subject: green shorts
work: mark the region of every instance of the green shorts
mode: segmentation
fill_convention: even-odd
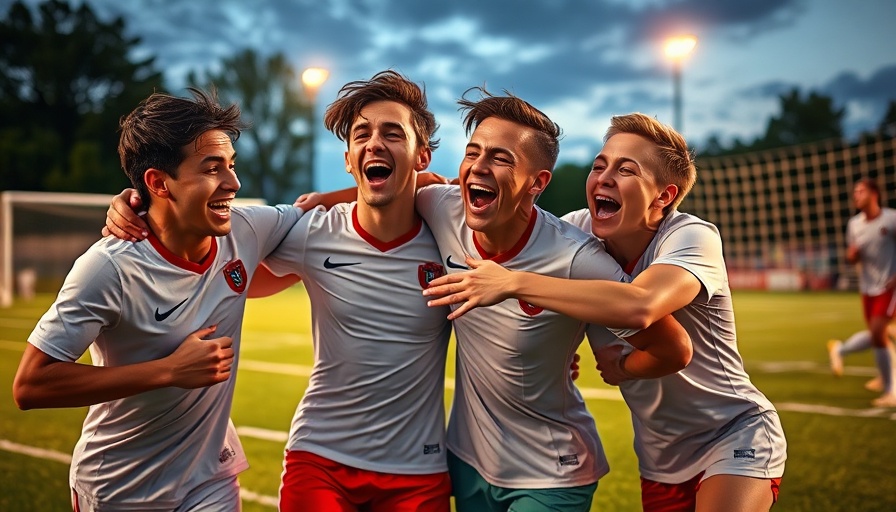
[[[450,478],[457,512],[589,512],[598,483],[576,487],[535,489],[512,489],[490,485],[473,467],[459,459],[449,451],[447,455]]]

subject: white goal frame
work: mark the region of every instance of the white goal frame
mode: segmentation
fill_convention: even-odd
[[[13,228],[15,220],[13,216],[13,207],[15,203],[58,205],[109,206],[114,196],[110,194],[17,191],[2,191],[0,195],[0,308],[12,306],[16,287],[16,278],[13,267]],[[266,200],[254,198],[239,198],[233,202],[237,205],[265,205]],[[103,235],[98,231],[96,235],[98,239]]]

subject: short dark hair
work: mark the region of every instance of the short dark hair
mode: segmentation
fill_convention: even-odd
[[[494,117],[517,123],[532,128],[536,133],[536,141],[532,146],[535,156],[536,164],[552,172],[559,154],[559,141],[562,136],[562,131],[558,124],[554,122],[545,114],[527,102],[504,90],[504,96],[494,96],[483,87],[473,87],[466,90],[458,101],[460,111],[465,112],[464,125],[468,137],[476,127],[489,117]],[[477,100],[467,99],[467,95],[472,91],[477,91],[481,97]]]
[[[392,101],[406,105],[410,109],[413,127],[418,145],[434,150],[439,146],[439,140],[433,137],[438,128],[434,114],[429,111],[425,88],[418,85],[396,71],[386,70],[376,74],[369,80],[360,80],[347,83],[340,90],[336,100],[327,107],[324,117],[324,126],[341,140],[347,143],[350,135],[352,125],[364,107],[371,103],[379,101]]]
[[[120,138],[118,150],[122,168],[139,194],[145,207],[149,207],[150,195],[145,185],[143,177],[148,168],[160,169],[177,179],[177,169],[186,157],[183,147],[197,140],[204,133],[210,130],[222,130],[234,142],[239,138],[241,129],[246,128],[240,119],[240,108],[234,104],[224,108],[218,102],[215,92],[208,93],[196,88],[189,87],[192,98],[182,98],[163,93],[154,93],[144,100],[130,113],[120,120]]]

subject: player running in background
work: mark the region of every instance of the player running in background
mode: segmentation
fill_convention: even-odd
[[[596,353],[600,370],[608,382],[617,382],[632,412],[636,450],[642,479],[642,503],[645,511],[768,511],[776,498],[786,459],[786,440],[775,408],[750,381],[737,348],[733,309],[720,238],[714,225],[675,209],[696,181],[696,168],[683,136],[642,113],[613,117],[600,154],[596,157],[585,187],[590,210],[575,211],[563,217],[605,241],[608,252],[634,277],[631,285],[604,281],[559,279],[528,272],[512,272],[490,261],[466,260],[473,270],[436,280],[426,294],[445,297],[432,304],[455,304],[454,321],[456,326],[478,306],[490,305],[510,297],[598,324],[615,318],[627,320],[632,326],[647,325],[663,315],[673,314],[689,333],[693,346],[693,358],[686,369],[657,379],[639,379],[629,371],[629,360],[639,351],[623,346],[603,329],[588,328],[589,341],[600,348]]]
[[[855,183],[853,191],[853,201],[859,213],[848,220],[846,261],[859,267],[859,286],[862,299],[863,313],[868,329],[852,335],[845,343],[835,340],[829,341],[828,348],[832,371],[837,375],[843,374],[843,355],[874,347],[874,354],[881,383],[881,396],[871,401],[873,405],[879,407],[896,407],[896,393],[893,374],[893,353],[888,334],[888,326],[896,314],[896,210],[881,206],[880,190],[876,181],[870,178],[862,178]]]
[[[285,458],[280,495],[280,511],[396,511],[449,512],[450,490],[445,451],[444,376],[451,325],[446,318],[449,309],[431,310],[420,293],[430,280],[444,273],[432,234],[413,209],[417,172],[426,169],[439,142],[434,137],[437,125],[422,88],[394,71],[384,71],[367,80],[347,83],[325,113],[324,125],[346,143],[345,170],[353,176],[359,189],[358,202],[340,204],[329,210],[311,210],[298,222],[275,252],[258,271],[249,291],[251,297],[273,294],[302,279],[311,301],[315,360],[308,387],[293,418]],[[121,196],[110,211],[111,229],[138,222]]]
[[[233,143],[241,133],[238,107],[221,108],[213,97],[193,88],[193,100],[153,93],[122,121],[119,148],[122,166],[147,207],[148,240],[137,244],[104,237],[77,259],[54,303],[30,335],[14,383],[14,398],[21,409],[90,406],[74,451],[70,474],[74,510],[229,511],[240,510],[238,473],[249,467],[230,417],[247,285],[258,263],[278,245],[302,213],[291,206],[230,208],[240,185],[236,175]],[[89,349],[93,365],[76,362]]]

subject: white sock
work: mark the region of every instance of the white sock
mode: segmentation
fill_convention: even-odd
[[[885,347],[881,348],[875,347],[874,352],[875,358],[883,383],[883,394],[891,393],[893,390],[892,360],[890,350]]]
[[[839,351],[841,355],[845,355],[852,353],[864,351],[869,349],[873,346],[871,334],[869,330],[862,330],[864,331],[859,331],[850,336],[842,345]]]

